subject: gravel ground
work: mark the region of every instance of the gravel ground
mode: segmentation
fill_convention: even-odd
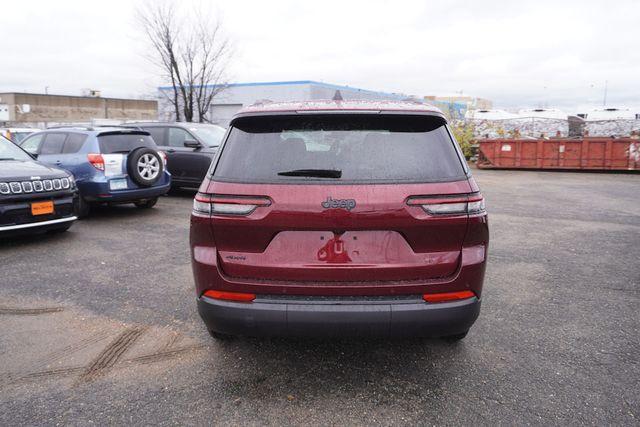
[[[640,302],[640,179],[639,175],[502,171],[474,171],[488,203],[492,239],[481,316],[466,339],[455,346],[436,340],[399,341],[247,339],[219,343],[212,340],[197,317],[188,250],[188,222],[192,194],[186,192],[161,199],[155,209],[145,211],[126,206],[104,209],[74,225],[68,233],[0,241],[0,425],[71,424],[395,424],[493,425],[536,424],[640,424],[640,316],[637,308]]]

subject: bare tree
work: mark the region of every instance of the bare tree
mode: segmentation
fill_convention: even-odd
[[[227,88],[227,68],[232,55],[232,49],[229,41],[223,34],[221,21],[213,18],[212,14],[200,7],[194,8],[191,13],[179,14],[173,3],[165,1],[147,1],[137,11],[137,20],[152,46],[152,53],[148,58],[162,70],[162,77],[171,84],[172,90],[170,94],[163,93],[171,103],[177,121],[206,121],[211,102],[219,93]]]

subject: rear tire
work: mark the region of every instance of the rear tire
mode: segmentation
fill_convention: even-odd
[[[230,341],[236,338],[232,335],[225,334],[210,330],[208,330],[208,331],[211,336],[212,337],[218,341]]]
[[[148,209],[154,207],[158,200],[158,198],[153,198],[151,199],[141,200],[134,202],[134,205],[139,208],[144,209]]]
[[[468,333],[468,330],[462,333],[450,335],[442,337],[440,338],[444,341],[450,343],[455,343],[460,341],[466,337]]]
[[[78,196],[78,200],[76,204],[76,216],[79,218],[84,218],[89,215],[91,207],[89,203],[81,196]]]

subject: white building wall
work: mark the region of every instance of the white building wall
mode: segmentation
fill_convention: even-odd
[[[310,99],[310,84],[268,85],[270,84],[258,85],[246,84],[248,85],[237,85],[231,86],[225,90],[214,99],[214,104],[242,104],[243,106],[250,105],[259,100],[268,100],[276,102],[280,102],[294,100],[301,100]]]
[[[209,112],[208,121],[224,126],[228,126],[229,121],[235,113],[245,106],[251,105],[258,101],[268,100],[278,102],[329,99],[333,98],[338,89],[343,99],[397,100],[405,98],[403,96],[317,82],[307,81],[299,81],[297,82],[275,82],[236,84],[231,85],[215,98]],[[173,109],[165,94],[170,94],[172,89],[160,88],[159,105],[159,120],[166,121],[174,120]]]
[[[400,100],[406,98],[406,96],[372,91],[362,89],[338,86],[326,84],[312,84],[310,87],[310,100],[321,100],[332,99],[338,89],[343,99],[348,100]]]

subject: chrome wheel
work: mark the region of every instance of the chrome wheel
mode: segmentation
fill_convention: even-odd
[[[145,154],[141,156],[137,163],[137,168],[139,175],[143,178],[147,180],[151,180],[155,179],[158,175],[160,170],[160,166],[159,161],[157,157],[151,154]]]

